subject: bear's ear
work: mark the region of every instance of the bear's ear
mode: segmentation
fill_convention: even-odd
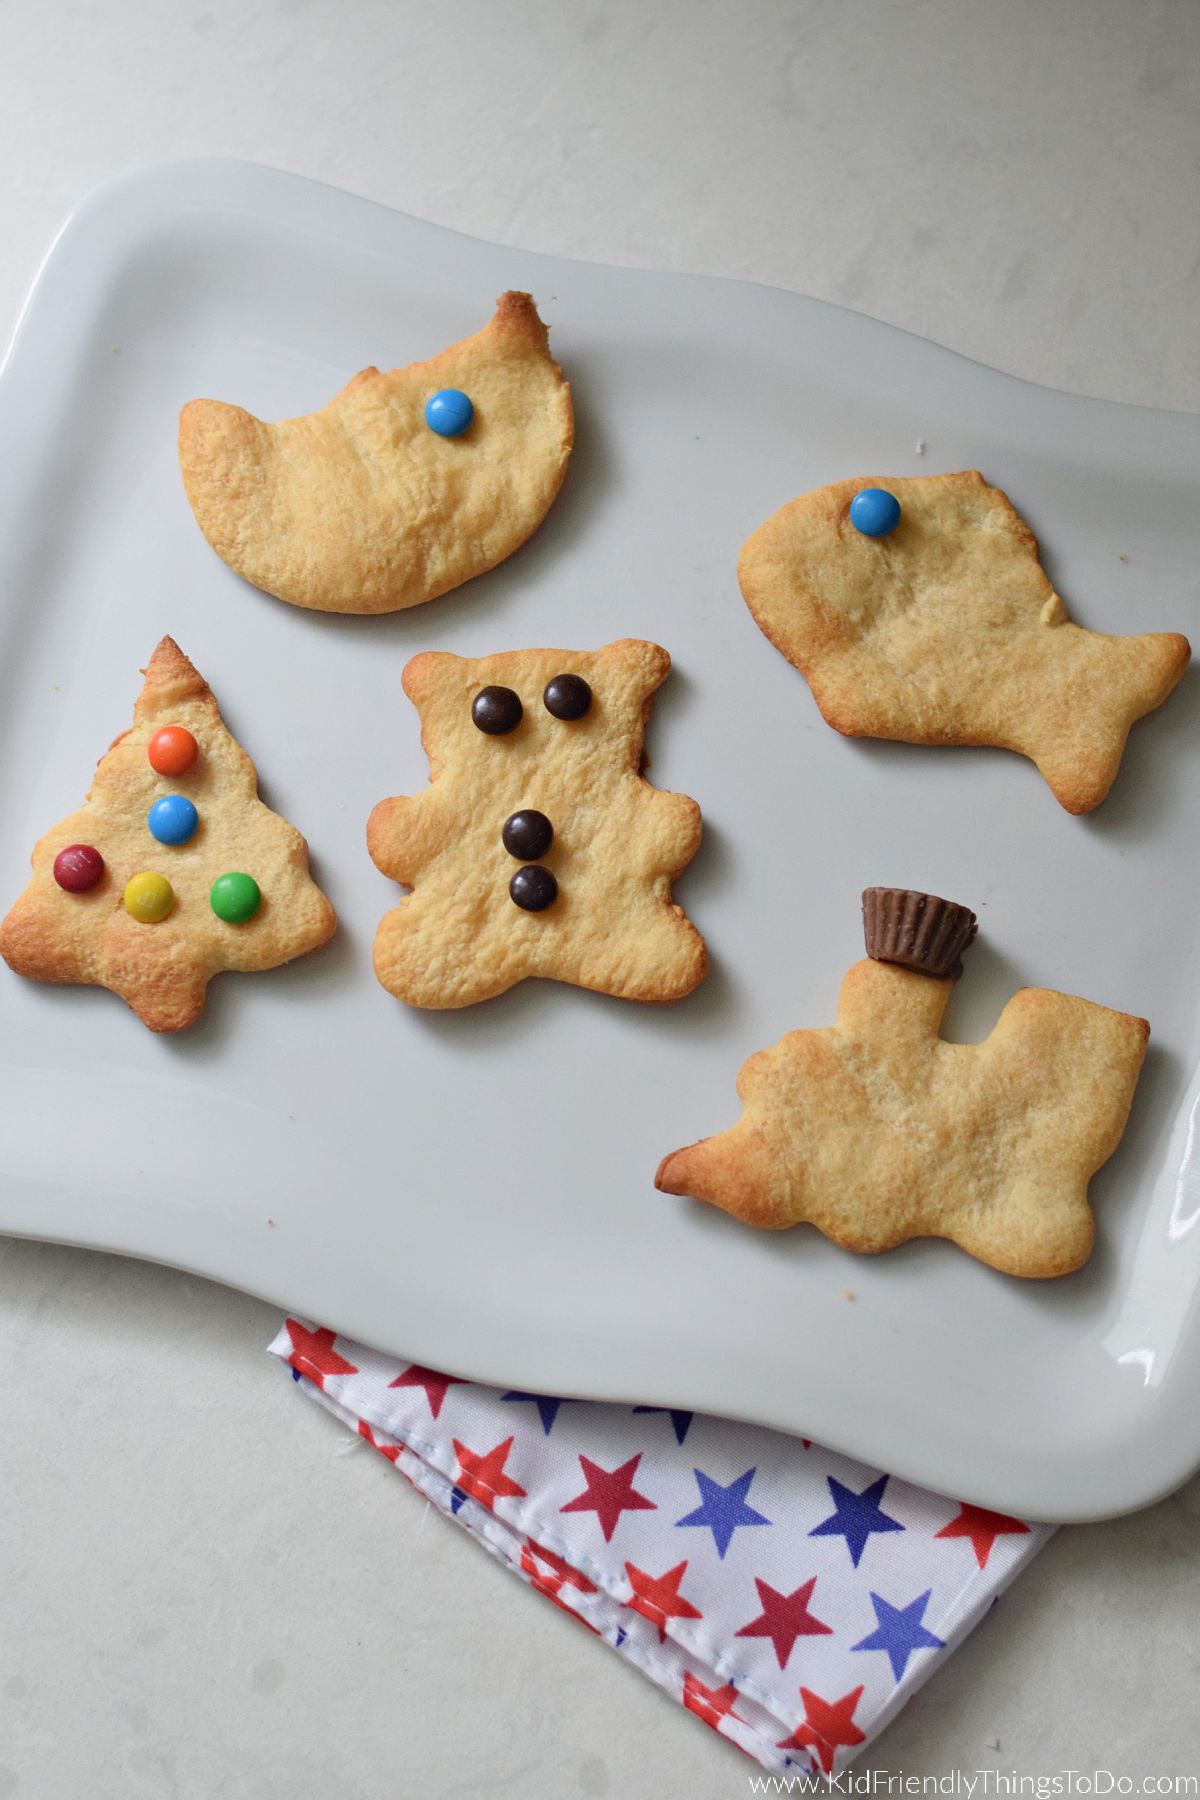
[[[465,665],[466,659],[447,652],[423,652],[410,659],[402,673],[402,685],[405,693],[419,711],[450,677],[450,670],[455,665]]]
[[[671,655],[661,646],[647,640],[623,639],[604,646],[593,654],[593,659],[601,675],[641,700],[652,694],[662,685],[671,669]]]

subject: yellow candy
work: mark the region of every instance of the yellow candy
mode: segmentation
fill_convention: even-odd
[[[166,918],[172,909],[175,897],[170,883],[161,875],[151,872],[143,872],[134,876],[127,885],[124,892],[124,903],[128,912],[140,922],[153,923],[159,922]]]

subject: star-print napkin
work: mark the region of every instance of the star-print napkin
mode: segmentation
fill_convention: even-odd
[[[575,1617],[714,1730],[778,1775],[840,1772],[896,1714],[1048,1538],[1053,1528],[936,1496],[804,1440],[759,1427],[677,1410],[585,1402],[482,1386],[385,1355],[290,1317],[269,1350],[289,1365],[298,1384],[385,1456],[421,1493],[539,1593]]]

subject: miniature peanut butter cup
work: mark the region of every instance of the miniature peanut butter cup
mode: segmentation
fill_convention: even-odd
[[[895,964],[940,979],[957,979],[962,973],[962,955],[974,937],[977,928],[976,915],[966,907],[926,893],[886,888],[865,889],[862,899],[867,953],[871,958]]]

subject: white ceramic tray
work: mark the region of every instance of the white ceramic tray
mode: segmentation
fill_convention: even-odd
[[[1028,387],[872,321],[780,291],[570,263],[470,241],[325,188],[253,166],[216,162],[155,167],[104,187],[75,214],[39,276],[0,383],[0,901],[17,896],[34,839],[83,799],[96,758],[127,721],[149,650],[169,630],[213,684],[231,727],[259,764],[266,798],[304,831],[343,925],[328,949],[276,974],[217,979],[203,1021],[179,1038],[155,1037],[105,991],[29,985],[0,968],[0,1229],[159,1259],[241,1286],[390,1351],[517,1388],[712,1410],[794,1429],[931,1487],[1029,1517],[1082,1519],[1131,1509],[1169,1491],[1200,1461],[1200,1189],[1190,1128],[1197,1090],[1197,677],[1135,730],[1114,793],[1083,821],[1062,813],[1031,764],[1013,755],[848,742],[822,725],[805,684],[755,629],[735,586],[742,539],[785,500],[836,477],[980,467],[1031,521],[1074,617],[1101,630],[1194,629],[1200,621],[1200,419],[1102,404]],[[860,1261],[806,1229],[763,1235],[651,1185],[663,1153],[734,1122],[739,1064],[793,1027],[831,1022],[842,971],[862,954],[858,893],[875,883],[925,887],[974,906],[982,927],[948,1020],[951,1036],[980,1038],[1017,985],[1052,985],[1152,1019],[1153,1044],[1124,1144],[1093,1185],[1099,1244],[1086,1270],[1060,1283],[1019,1283],[932,1241]],[[406,657],[432,646],[471,655],[537,643],[590,648],[625,634],[660,640],[676,660],[648,736],[653,780],[702,802],[706,841],[677,894],[708,939],[713,971],[691,999],[653,1010],[542,982],[461,1014],[411,1012],[376,986],[369,963],[374,927],[397,893],[367,859],[363,824],[377,798],[425,786],[416,717],[399,688]],[[574,388],[579,432],[569,480],[540,534],[507,564],[449,597],[388,619],[333,618],[294,610],[241,583],[211,554],[190,517],[174,461],[177,411],[193,395],[224,397],[272,419],[317,408],[360,366],[422,359],[481,326],[505,287],[533,291]]]

